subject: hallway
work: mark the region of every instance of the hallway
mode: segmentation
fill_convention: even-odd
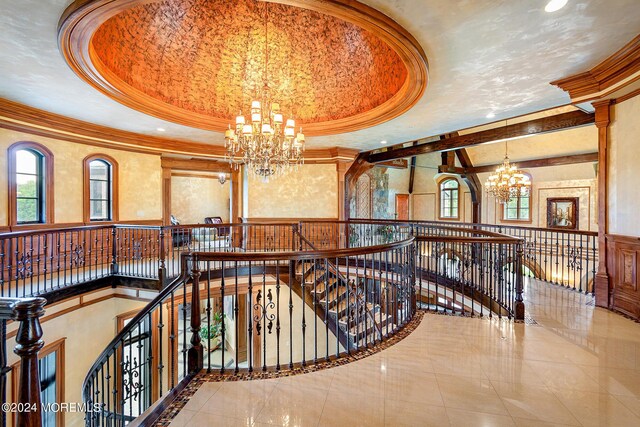
[[[332,426],[418,425],[487,426],[640,426],[640,325],[619,315],[593,306],[592,297],[551,285],[534,282],[527,283],[525,299],[529,316],[538,324],[516,324],[508,320],[467,318],[427,314],[413,333],[392,347],[357,362],[309,374],[277,379],[203,384],[174,420],[170,426],[201,426],[218,425],[241,426],[293,425]]]

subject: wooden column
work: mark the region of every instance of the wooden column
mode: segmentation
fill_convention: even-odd
[[[595,123],[598,129],[598,177],[597,181],[598,187],[598,270],[594,279],[596,305],[602,307],[608,308],[610,292],[609,277],[607,267],[607,253],[606,236],[608,229],[608,216],[607,212],[608,198],[608,152],[609,146],[608,135],[610,120],[610,110],[612,102],[610,99],[593,103],[595,110]]]
[[[230,223],[234,223],[239,222],[240,212],[240,201],[241,197],[240,184],[240,169],[231,172],[231,196]]]
[[[345,176],[348,170],[352,163],[341,162],[337,162],[336,165],[337,174],[338,182],[338,220],[345,220],[345,205],[346,201],[345,196]]]
[[[171,168],[163,167],[162,170],[162,196],[163,216],[162,220],[163,225],[170,225],[171,205]]]

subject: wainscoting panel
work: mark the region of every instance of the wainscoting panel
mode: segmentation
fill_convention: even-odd
[[[607,235],[608,262],[608,269],[610,278],[611,294],[610,307],[615,310],[619,311],[632,317],[640,320],[640,291],[638,274],[638,261],[640,258],[640,238],[627,236],[613,235]]]

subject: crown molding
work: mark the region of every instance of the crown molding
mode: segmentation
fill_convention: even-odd
[[[580,103],[608,97],[635,82],[640,80],[640,34],[623,47],[598,65],[587,71],[550,82],[568,93],[573,103]]]
[[[38,109],[6,99],[0,98],[0,128],[76,143],[139,153],[161,155],[186,155],[210,160],[224,161],[226,152],[223,146],[213,145],[191,141],[156,137],[94,124]],[[358,150],[337,147],[326,149],[305,150],[305,163],[331,163],[352,161],[358,154]]]

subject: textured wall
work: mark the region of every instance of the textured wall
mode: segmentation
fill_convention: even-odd
[[[638,222],[638,212],[640,212],[640,199],[638,189],[638,166],[640,162],[640,96],[636,96],[613,107],[613,118],[610,131],[610,152],[608,184],[608,215],[609,223],[608,233],[634,236],[640,236],[640,226]]]
[[[102,153],[111,156],[119,163],[119,217],[120,221],[135,220],[159,220],[162,216],[162,194],[160,157],[155,155],[141,154],[74,143],[0,129],[0,226],[7,225],[7,192],[8,187],[7,148],[15,142],[30,141],[39,143],[47,147],[54,155],[54,188],[55,219],[56,223],[83,222],[83,159],[90,154]]]
[[[191,224],[204,223],[204,218],[210,216],[220,216],[225,222],[229,221],[230,180],[222,185],[218,182],[217,177],[192,177],[173,176],[171,182],[171,213],[183,224]]]
[[[249,173],[248,179],[248,217],[253,218],[338,218],[338,178],[335,164],[301,165],[297,170],[293,170],[282,176],[272,179],[267,184]]]
[[[538,227],[547,228],[547,198],[559,198],[578,197],[579,211],[579,230],[597,231],[597,189],[593,166],[589,164],[588,166],[591,170],[592,179],[569,179],[556,181],[552,180],[544,181],[544,174],[536,175],[536,171],[546,169],[555,170],[559,167],[531,169],[533,185],[531,195],[531,223],[526,223],[500,220],[502,207],[494,198],[489,198],[483,193],[482,223]],[[481,174],[481,183],[486,179],[486,174]]]

